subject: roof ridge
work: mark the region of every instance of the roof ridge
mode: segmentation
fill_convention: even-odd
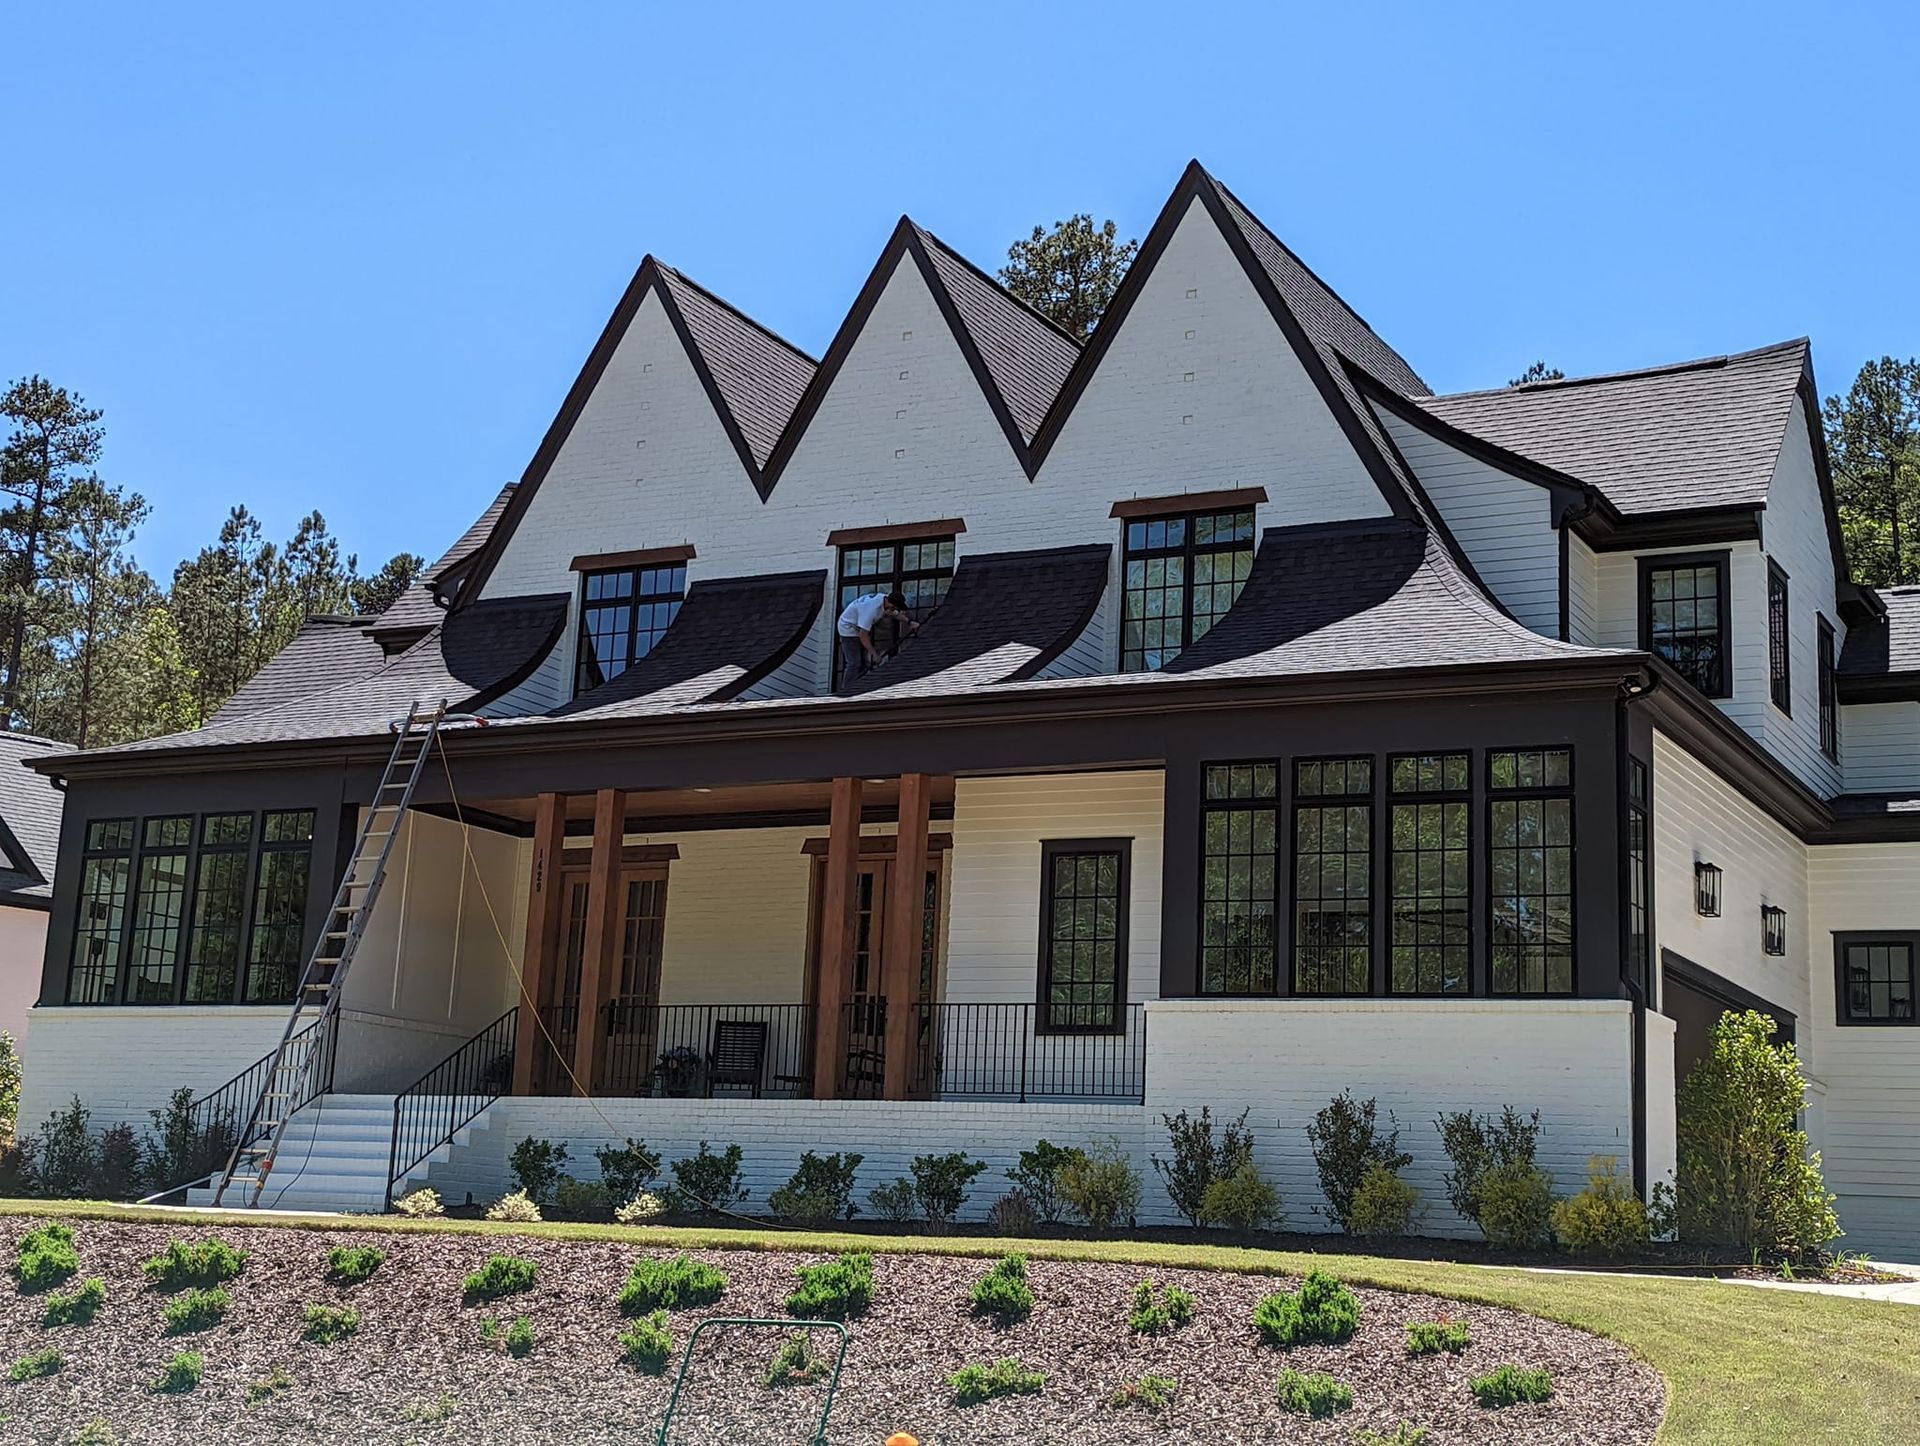
[[[677,268],[654,258],[657,271],[689,287],[706,299],[816,368],[820,360],[778,332],[753,317],[738,306],[715,293]]]
[[[987,272],[958,250],[908,216],[902,218],[926,242],[938,248],[977,276],[995,291],[1041,323],[1074,348],[1076,352],[1084,349],[1085,343],[1074,336],[1047,314],[1014,293],[993,275]]]
[[[1796,349],[1810,348],[1810,338],[1803,336],[1743,351],[1643,367],[1499,387],[1474,389],[1409,399],[1422,406],[1429,401],[1448,401],[1467,398],[1560,392],[1585,386],[1702,371],[1723,369],[1739,363]]]

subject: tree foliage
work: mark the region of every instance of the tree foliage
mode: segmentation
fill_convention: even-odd
[[[1057,223],[1050,229],[1035,225],[1030,237],[1016,242],[1008,250],[1008,261],[999,274],[1000,282],[1012,293],[1043,314],[1081,342],[1089,338],[1112,299],[1139,247],[1138,240],[1118,241],[1116,223],[1110,219],[1097,225],[1090,215],[1082,212]]]
[[[1853,578],[1872,585],[1896,585],[1920,580],[1920,541],[1914,530],[1920,519],[1920,360],[1884,356],[1863,366],[1845,395],[1828,396],[1824,404],[1825,433],[1841,522]]]
[[[1560,369],[1549,365],[1543,360],[1535,360],[1520,376],[1510,379],[1508,385],[1514,387],[1536,383],[1562,380],[1567,375]]]

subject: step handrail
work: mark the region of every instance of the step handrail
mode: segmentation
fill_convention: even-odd
[[[517,1005],[477,1032],[395,1097],[393,1130],[384,1205],[391,1210],[395,1188],[402,1179],[506,1093],[513,1075],[518,1009]]]

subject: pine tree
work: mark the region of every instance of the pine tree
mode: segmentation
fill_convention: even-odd
[[[375,574],[355,579],[351,585],[351,598],[354,612],[364,616],[375,616],[385,611],[413,584],[425,567],[424,558],[409,552],[402,552],[391,559]]]
[[[1015,242],[1008,250],[1008,263],[999,273],[1000,282],[1016,296],[1045,315],[1078,340],[1084,341],[1091,335],[1111,301],[1140,246],[1137,240],[1118,243],[1116,224],[1110,219],[1096,227],[1090,214],[1080,213],[1058,223],[1050,230],[1036,225],[1029,238]]]
[[[1920,543],[1913,530],[1920,517],[1920,361],[1887,356],[1863,366],[1845,396],[1833,395],[1824,402],[1825,432],[1844,537],[1854,579],[1877,586],[1920,581]]]

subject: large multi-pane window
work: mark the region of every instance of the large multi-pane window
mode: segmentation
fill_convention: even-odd
[[[840,548],[836,615],[858,596],[899,590],[905,595],[909,616],[916,622],[923,621],[937,608],[951,586],[956,560],[956,542],[952,536],[844,547]]]
[[[1571,750],[1563,748],[1492,751],[1488,756],[1489,817],[1488,844],[1491,924],[1489,988],[1493,994],[1543,995],[1572,993],[1574,986],[1573,814]]]
[[[1840,1024],[1914,1024],[1920,1017],[1916,1015],[1915,942],[1913,936],[1877,937],[1843,934],[1836,936]]]
[[[1428,995],[1467,994],[1471,987],[1470,826],[1470,758],[1465,752],[1391,756],[1388,761],[1390,884],[1388,989],[1390,993]]]
[[[1364,995],[1372,992],[1372,858],[1373,836],[1372,759],[1357,757],[1297,761],[1295,766],[1292,991],[1301,995]]]
[[[658,565],[592,572],[584,574],[576,668],[576,693],[583,693],[617,676],[652,651],[677,616],[685,596],[686,563],[675,560]]]
[[[1266,995],[1276,991],[1278,950],[1277,885],[1279,836],[1278,764],[1271,762],[1210,764],[1203,769],[1201,946],[1200,991],[1207,994]]]
[[[1769,686],[1772,703],[1786,713],[1791,714],[1790,603],[1788,576],[1776,563],[1769,560],[1768,620],[1769,628]]]
[[[1071,840],[1044,842],[1042,853],[1042,975],[1040,983],[1041,1027],[1044,1032],[1069,1033],[1118,1032],[1123,1026],[1128,846],[1121,840]]]
[[[1729,615],[1727,609],[1727,560],[1724,553],[1709,556],[1642,558],[1641,646],[1664,659],[1709,697],[1727,697],[1731,691]]]
[[[1645,996],[1651,977],[1651,836],[1649,772],[1644,762],[1629,757],[1627,796],[1627,961],[1629,982]]]
[[[1254,553],[1254,510],[1250,508],[1130,521],[1126,523],[1120,668],[1123,672],[1154,671],[1172,661],[1186,647],[1200,640],[1231,607],[1251,572]]]
[[[1839,762],[1839,720],[1835,670],[1835,634],[1832,625],[1822,616],[1817,621],[1817,638],[1818,696],[1820,743],[1823,754],[1831,761]]]
[[[67,992],[70,1004],[281,1003],[291,999],[301,964],[315,822],[313,810],[281,810],[258,814],[240,811],[89,822],[83,847],[81,892]]]

